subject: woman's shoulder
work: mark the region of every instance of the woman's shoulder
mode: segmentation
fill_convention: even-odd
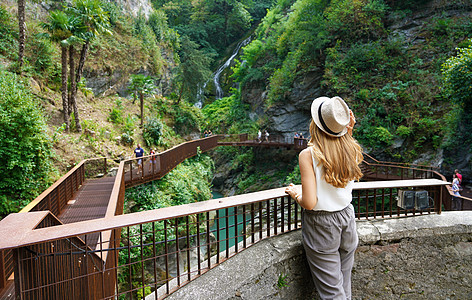
[[[310,148],[311,147],[308,147],[300,152],[299,157],[299,161],[312,161],[312,154]]]

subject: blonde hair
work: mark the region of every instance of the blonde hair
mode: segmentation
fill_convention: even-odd
[[[313,149],[312,154],[316,159],[318,164],[322,164],[324,174],[324,178],[326,182],[338,188],[343,188],[352,180],[359,180],[363,175],[359,165],[363,161],[362,149],[358,143],[350,134],[346,134],[340,137],[332,137],[321,131],[312,119],[310,126],[310,131],[311,137],[308,145]]]

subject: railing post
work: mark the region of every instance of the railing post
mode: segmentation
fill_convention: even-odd
[[[439,200],[436,209],[437,213],[440,214],[442,213],[442,203],[443,197],[445,193],[444,192],[443,193],[444,189],[448,189],[444,186],[439,186]]]
[[[15,276],[14,277],[15,291],[16,299],[24,299],[21,291],[22,283],[22,274],[20,264],[20,255],[19,253],[20,249],[16,248],[12,250],[13,255],[14,267],[14,272]]]
[[[4,258],[4,254],[5,250],[0,250],[0,289],[1,291],[4,287],[5,289],[7,279],[6,276],[5,263]]]
[[[103,173],[105,177],[107,173],[107,159],[108,158],[104,157],[104,162],[103,166],[104,168]]]

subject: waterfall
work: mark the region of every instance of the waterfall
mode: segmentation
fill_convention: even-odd
[[[223,65],[218,68],[213,77],[213,81],[215,85],[216,93],[216,99],[219,99],[223,97],[223,91],[220,85],[219,81],[221,73],[228,67],[232,61],[236,56],[241,48],[241,47],[245,46],[250,42],[251,38],[252,37],[249,37],[239,43],[238,44],[233,52],[231,56]]]
[[[249,37],[238,43],[232,54],[228,60],[222,65],[221,65],[213,75],[213,80],[215,87],[215,91],[216,99],[221,99],[224,95],[223,90],[221,87],[219,82],[221,73],[228,67],[229,67],[234,58],[237,56],[241,48],[247,45],[251,41],[251,37]],[[197,94],[197,102],[194,106],[201,108],[203,104],[203,97],[204,91],[208,83],[208,81],[203,84],[203,86],[199,88]]]

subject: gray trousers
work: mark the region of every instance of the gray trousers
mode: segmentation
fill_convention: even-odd
[[[334,212],[303,210],[302,217],[302,231],[303,243],[315,286],[319,294],[322,299],[338,299],[340,300],[351,299],[351,273],[354,261],[354,254],[358,244],[358,239],[353,206],[351,204],[342,210]]]

